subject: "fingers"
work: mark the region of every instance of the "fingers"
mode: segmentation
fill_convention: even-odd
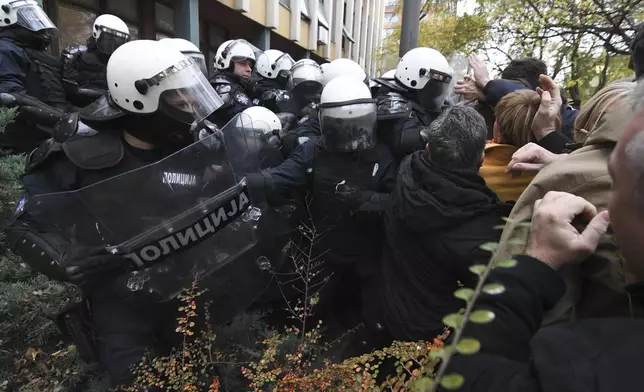
[[[610,223],[610,219],[608,211],[603,211],[595,216],[590,222],[585,229],[581,234],[583,241],[588,247],[588,252],[590,253],[594,252],[596,248],[598,243],[607,231]]]
[[[554,218],[559,217],[567,219],[570,223],[577,216],[582,215],[589,221],[597,215],[597,210],[595,206],[583,198],[564,192],[549,191],[544,197],[543,200],[548,207],[550,213]]]
[[[544,166],[543,164],[539,163],[511,163],[506,167],[505,172],[508,173],[535,173],[540,171]]]
[[[542,86],[544,90],[547,90],[550,94],[552,98],[553,102],[554,102],[560,105],[562,104],[561,96],[559,86],[555,83],[553,79],[546,75],[540,75],[539,79]]]
[[[538,111],[538,115],[540,114],[546,116],[548,115],[550,110],[552,99],[550,93],[547,91],[543,91],[541,97],[541,102]]]

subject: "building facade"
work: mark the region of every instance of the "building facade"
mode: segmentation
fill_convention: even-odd
[[[262,50],[272,48],[288,52],[294,59],[311,58],[321,63],[342,57],[349,58],[361,64],[371,77],[377,73],[377,53],[382,41],[383,15],[386,0],[39,0],[59,30],[59,37],[52,47],[53,53],[58,53],[67,46],[85,43],[90,34],[94,19],[100,14],[109,13],[119,16],[129,25],[133,39],[157,39],[165,37],[181,37],[194,42],[210,60],[211,68],[217,47],[226,40],[240,38],[247,40]]]

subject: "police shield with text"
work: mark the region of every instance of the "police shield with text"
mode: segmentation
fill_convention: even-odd
[[[101,131],[84,133],[71,120],[62,136],[45,142],[30,156],[26,175],[21,178],[26,192],[18,206],[15,219],[6,232],[12,250],[33,268],[51,277],[77,284],[83,291],[85,301],[62,313],[61,324],[72,334],[81,354],[86,358],[96,357],[108,371],[113,384],[127,384],[131,379],[129,367],[140,360],[146,350],[158,355],[173,344],[176,304],[170,301],[184,286],[206,278],[220,307],[214,317],[223,322],[254,301],[269,282],[272,257],[257,245],[256,229],[275,226],[266,221],[240,176],[235,174],[230,163],[223,134],[243,147],[246,134],[243,119],[194,143],[192,130],[223,103],[203,74],[198,64],[178,51],[154,41],[141,40],[124,44],[114,52],[107,66],[108,94],[82,110],[80,119]],[[279,255],[280,247],[268,248]]]
[[[113,15],[105,14],[98,17],[94,22],[92,30],[92,35],[88,40],[86,45],[74,46],[64,49],[61,55],[63,70],[63,80],[69,101],[79,107],[85,107],[107,92],[106,69],[111,54],[119,47],[130,40],[130,35],[128,27],[124,21]]]
[[[258,99],[258,104],[267,108],[276,113],[291,111],[290,106],[290,97],[286,90],[286,85],[289,79],[290,72],[295,62],[289,54],[273,49],[269,49],[260,54],[255,65],[256,71],[261,78],[254,82],[251,89],[253,98]]]
[[[395,80],[376,79],[383,87],[379,90],[378,103],[378,115],[379,119],[378,132],[381,140],[389,146],[397,160],[416,150],[423,149],[426,144],[420,134],[420,128],[429,125],[441,113],[452,90],[452,70],[444,56],[439,52],[430,48],[421,47],[410,50],[400,60],[394,76]]]
[[[253,48],[244,40],[239,39],[226,42],[219,47],[215,58],[217,71],[210,82],[215,89],[225,103],[208,119],[219,127],[222,127],[236,115],[242,112],[253,104],[250,97],[250,79],[256,60]]]
[[[57,29],[36,0],[0,0],[0,105],[12,107],[17,106],[21,108],[19,118],[7,127],[0,137],[0,146],[5,150],[16,153],[29,152],[41,142],[51,136],[52,128],[59,120],[65,118],[69,109],[61,78],[61,62],[46,50],[55,35]]]

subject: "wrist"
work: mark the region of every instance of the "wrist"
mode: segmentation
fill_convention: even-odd
[[[544,138],[548,135],[556,130],[557,129],[553,126],[546,126],[548,127],[543,127],[537,128],[533,130],[533,133],[537,141],[538,141]]]
[[[475,80],[475,83],[479,88],[484,89],[487,84],[489,83],[490,79],[488,78],[481,78]]]
[[[550,252],[538,249],[538,248],[530,246],[529,245],[524,254],[538,260],[551,268],[556,271],[561,268],[561,264],[554,255]]]

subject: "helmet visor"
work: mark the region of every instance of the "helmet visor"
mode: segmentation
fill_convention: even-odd
[[[274,64],[274,68],[277,72],[277,75],[284,78],[288,77],[291,69],[295,63],[295,62],[289,54],[284,53],[276,60]]]
[[[17,14],[17,24],[31,31],[37,32],[43,30],[49,29],[52,30],[56,30],[56,27],[41,7],[35,4],[29,3],[25,1],[18,1],[11,4],[16,8]]]
[[[450,96],[454,86],[448,81],[448,82],[431,79],[417,94],[419,104],[425,109],[432,112],[440,112],[445,103],[446,99]]]
[[[315,85],[319,84],[321,87],[323,84],[323,76],[322,71],[320,67],[313,64],[307,63],[303,63],[294,66],[291,70],[291,76],[288,83],[287,88],[289,91],[293,91],[298,85],[304,82],[316,82],[314,83],[307,83],[310,85]]]
[[[205,119],[217,109],[222,106],[223,102],[208,81],[197,64],[191,59],[186,59],[145,81],[150,87],[159,86],[164,90],[160,95],[159,108],[173,117],[188,124]]]
[[[190,53],[186,55],[193,60],[197,65],[200,69],[204,75],[208,76],[208,70],[206,60],[204,55],[200,53]]]
[[[374,100],[360,100],[360,102],[331,107],[327,107],[323,104],[320,105],[320,126],[322,135],[321,140],[322,145],[329,151],[342,152],[347,152],[365,150],[375,147],[376,143],[376,137],[375,128],[377,119],[376,110],[376,105]]]
[[[130,40],[130,35],[127,33],[125,33],[111,29],[99,25],[99,35],[96,41],[97,46],[100,51],[107,54],[111,54],[118,48]]]

